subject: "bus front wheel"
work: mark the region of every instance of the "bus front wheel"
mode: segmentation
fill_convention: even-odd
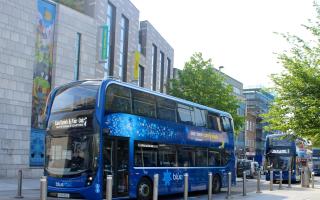
[[[212,186],[213,188],[212,187],[213,193],[219,193],[221,189],[221,181],[219,176],[217,175],[216,174],[213,178]]]
[[[137,190],[137,194],[138,200],[151,200],[152,196],[152,185],[149,179],[146,178],[142,178],[139,183],[138,186]]]

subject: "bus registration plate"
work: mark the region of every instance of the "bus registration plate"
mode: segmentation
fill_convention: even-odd
[[[70,198],[70,194],[68,193],[58,193],[57,196],[59,198]]]

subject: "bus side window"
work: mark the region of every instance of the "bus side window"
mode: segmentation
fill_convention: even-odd
[[[160,97],[157,97],[157,118],[159,119],[171,121],[176,122],[176,104],[174,101]]]
[[[196,166],[199,167],[206,167],[208,165],[207,160],[208,154],[206,153],[208,153],[207,149],[201,148],[197,148],[196,153],[195,160],[196,158]]]
[[[175,146],[173,145],[171,145],[159,144],[159,166],[162,167],[177,167],[177,155],[176,151],[177,151]]]
[[[222,125],[222,127],[223,131],[228,132],[228,131],[232,131],[232,124],[229,118],[227,117],[221,117]]]
[[[133,113],[137,115],[154,118],[156,117],[156,104],[155,97],[154,95],[143,92],[138,91],[136,90],[132,90],[133,106]]]
[[[149,143],[143,143],[135,142],[135,149],[134,154],[135,166],[138,167],[156,167],[157,165],[158,150],[158,146],[157,144]]]
[[[194,167],[195,165],[195,149],[191,147],[186,147],[181,146],[178,150],[178,166],[181,167]]]
[[[214,115],[216,114],[208,113],[208,128],[211,129],[219,131],[221,131],[221,127],[220,123],[219,116]]]
[[[178,107],[178,122],[183,123],[189,125],[193,125],[192,116],[193,116],[193,112],[194,112],[192,107],[181,104],[178,104],[177,109]]]
[[[194,119],[193,121],[195,126],[202,127],[206,127],[207,122],[205,111],[197,108],[195,108],[194,111]]]
[[[118,113],[116,112],[123,113],[131,113],[131,94],[130,89],[117,85],[113,84],[109,86],[107,90],[106,105],[106,112],[109,113]]]
[[[208,154],[208,166],[212,167],[213,166],[221,166],[221,156],[220,152],[212,149],[209,149]]]

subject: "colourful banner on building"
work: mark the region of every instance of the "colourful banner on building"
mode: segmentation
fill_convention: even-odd
[[[50,92],[51,88],[52,71],[53,61],[54,32],[56,12],[56,6],[48,1],[42,0],[37,0],[37,9],[38,7],[36,30],[35,58],[35,60],[33,75],[32,103],[31,131],[30,150],[30,166],[42,166],[44,158],[44,144],[43,146],[44,138],[44,134],[38,134],[42,133],[45,128],[44,119],[44,115],[46,100]]]

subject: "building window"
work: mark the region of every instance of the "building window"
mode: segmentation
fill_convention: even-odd
[[[140,65],[139,66],[139,85],[140,87],[144,87],[144,67]]]
[[[120,44],[119,63],[119,76],[122,81],[126,82],[127,80],[127,66],[128,40],[128,19],[124,16],[122,14],[120,26],[121,27],[120,32]]]
[[[163,92],[164,78],[164,70],[165,72],[164,67],[164,53],[160,51],[160,66],[161,68],[159,76],[160,84],[159,83],[160,87],[160,92]]]
[[[145,46],[146,41],[144,40],[146,40],[143,34],[143,32],[141,29],[139,32],[139,50],[142,55],[146,56],[146,46],[145,48],[146,44]]]
[[[108,70],[108,74],[109,76],[113,76],[114,67],[114,56],[115,38],[115,26],[116,10],[115,6],[114,6],[110,3],[108,3],[107,12],[107,19],[106,23],[108,27],[108,36],[109,34],[108,41],[108,58],[106,64],[105,62],[106,67]]]
[[[81,41],[81,33],[77,33],[76,35],[75,50],[76,50],[75,52],[75,56],[76,60],[75,58],[74,73],[74,80],[79,80],[79,76],[80,62],[80,57]]]
[[[167,74],[166,81],[168,87],[169,85],[169,84],[171,73],[171,61],[168,57],[167,60]]]
[[[152,47],[152,66],[151,81],[151,86],[152,90],[154,90],[155,92],[156,88],[156,81],[157,65],[157,46],[153,44]]]

